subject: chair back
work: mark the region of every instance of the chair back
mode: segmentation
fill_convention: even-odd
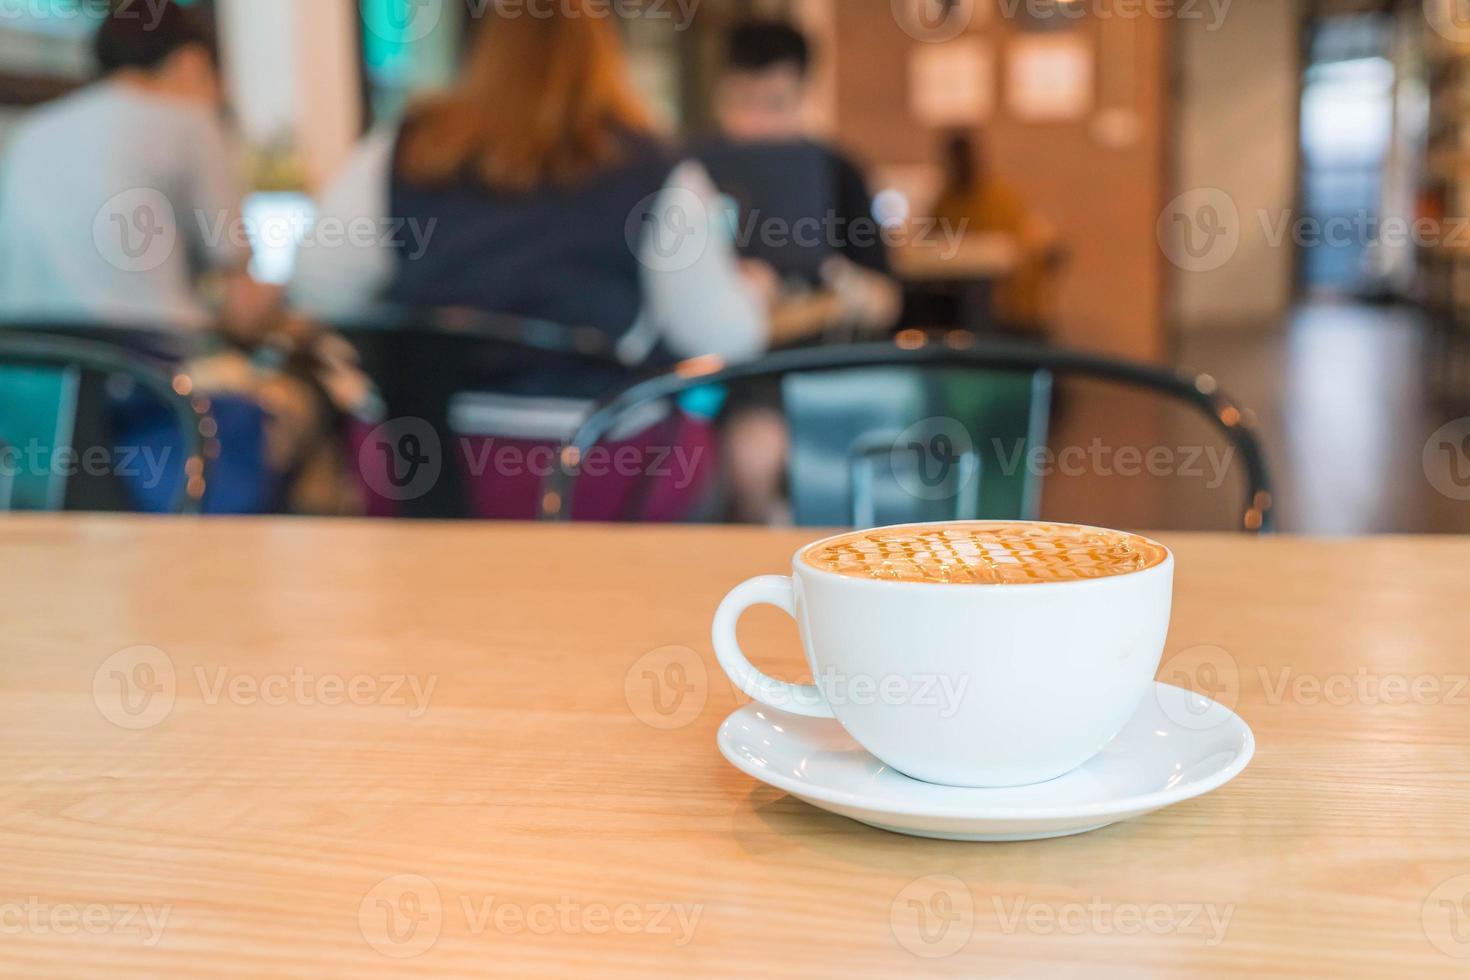
[[[607,376],[607,386],[622,382],[629,370],[619,361],[617,346],[596,328],[568,326],[531,318],[463,309],[418,310],[382,307],[363,317],[334,323],[331,328],[353,343],[382,403],[384,427],[372,422],[358,426],[351,439],[371,514],[440,519],[479,517],[533,519],[537,513],[542,482],[518,463],[511,472],[497,472],[491,464],[498,449],[512,451],[521,459],[533,452],[560,448],[566,429],[549,438],[540,430],[565,413],[557,400],[515,389],[528,379],[551,377],[570,371]],[[395,448],[409,431],[417,441],[436,441],[443,458],[436,476],[424,490],[400,493],[386,486]],[[571,408],[567,426],[574,426],[585,409],[585,400]],[[517,424],[530,418],[529,429]]]
[[[654,402],[675,400],[695,389],[735,385],[757,379],[780,379],[791,436],[790,492],[799,525],[867,526],[914,521],[962,519],[1032,519],[1039,515],[1041,473],[1017,462],[1047,447],[1055,381],[1102,381],[1166,398],[1200,415],[1226,444],[1244,479],[1244,500],[1237,517],[1237,529],[1257,533],[1271,529],[1273,504],[1265,457],[1245,412],[1219,391],[1212,378],[1186,376],[1148,365],[1023,342],[983,341],[968,333],[925,334],[907,330],[892,342],[786,349],[748,363],[729,365],[716,358],[700,358],[638,381],[600,401],[569,443],[543,494],[542,518],[569,521],[578,488],[577,463],[628,415]]]
[[[789,488],[795,521],[802,526],[868,526],[975,518],[981,515],[1032,520],[1039,511],[1041,482],[1023,467],[1006,467],[1000,448],[1019,445],[1023,451],[1046,443],[1051,377],[1046,371],[975,371],[902,367],[879,367],[790,374],[782,381],[783,404],[790,431]],[[966,437],[968,431],[985,432],[989,438],[978,444]],[[962,430],[953,421],[967,420]]]
[[[55,511],[67,508],[78,474],[98,469],[113,471],[129,449],[106,442],[105,426],[91,426],[81,414],[89,393],[105,399],[109,390],[141,390],[168,415],[173,432],[170,442],[180,438],[183,452],[171,464],[173,489],[169,510],[180,513],[198,513],[204,495],[207,446],[213,427],[206,407],[188,396],[191,385],[186,377],[171,373],[165,364],[137,356],[104,342],[4,329],[0,331],[0,510]],[[108,465],[97,466],[98,452],[105,454]],[[169,465],[166,456],[157,462]]]

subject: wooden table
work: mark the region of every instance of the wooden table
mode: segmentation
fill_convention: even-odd
[[[0,548],[9,583],[0,597],[0,974],[42,976],[903,976],[921,970],[964,976],[1464,976],[1470,969],[1470,617],[1464,583],[1470,540],[1334,541],[1170,535],[1179,557],[1176,614],[1162,676],[1204,683],[1252,724],[1260,746],[1251,768],[1219,792],[1091,835],[1033,843],[967,844],[896,837],[814,809],[738,774],[716,752],[714,730],[737,703],[709,653],[707,621],[725,589],[751,574],[780,570],[804,534],[733,530],[7,518]],[[746,638],[771,669],[794,671],[798,656],[790,623],[768,609],[751,614]],[[924,960],[923,923],[953,955]]]
[[[906,285],[911,311],[915,303],[922,305],[927,297],[931,302],[948,300],[954,304],[955,326],[975,332],[983,332],[995,329],[995,312],[993,308],[993,292],[996,283],[1014,274],[1021,260],[1018,244],[1012,236],[996,232],[982,232],[966,235],[954,251],[938,247],[933,242],[913,243],[894,250],[892,258],[895,273]]]

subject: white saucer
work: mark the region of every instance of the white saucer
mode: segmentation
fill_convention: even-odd
[[[914,836],[971,841],[1016,841],[1065,836],[1091,831],[1207,793],[1234,778],[1251,760],[1256,743],[1248,725],[1230,710],[1193,692],[1157,683],[1154,697],[1146,697],[1122,732],[1089,762],[1062,777],[1037,785],[999,789],[958,788],[922,782],[895,771],[864,750],[833,720],[801,717],[750,703],[723,722],[718,734],[719,749],[733,765],[757,779],[816,806],[878,828]]]

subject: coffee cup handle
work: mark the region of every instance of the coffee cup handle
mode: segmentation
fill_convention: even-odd
[[[719,606],[713,622],[712,639],[718,662],[735,686],[756,701],[778,710],[809,717],[833,718],[833,713],[816,686],[790,683],[771,678],[754,667],[741,650],[737,637],[738,620],[746,610],[757,605],[772,605],[796,619],[792,578],[770,574],[746,581],[730,592]]]

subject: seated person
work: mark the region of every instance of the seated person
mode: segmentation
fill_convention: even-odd
[[[741,254],[770,266],[782,296],[773,315],[776,343],[800,341],[836,327],[860,333],[889,330],[898,318],[901,297],[872,208],[872,195],[860,170],[840,151],[805,135],[811,64],[810,42],[796,29],[785,22],[756,20],[739,24],[730,32],[725,66],[716,91],[715,112],[720,132],[718,138],[701,142],[698,152],[719,185],[740,209]]]
[[[108,338],[159,353],[176,353],[188,346],[183,341],[219,324],[253,333],[274,309],[275,294],[246,276],[250,253],[237,236],[243,185],[221,117],[222,100],[213,39],[190,12],[171,2],[161,7],[156,21],[115,10],[102,22],[94,43],[101,79],[29,114],[17,126],[0,161],[0,322],[23,324],[107,325],[117,330]],[[212,274],[222,287],[221,310],[206,297],[206,280]]]
[[[474,387],[513,398],[589,402],[644,368],[704,354],[736,359],[758,356],[768,345],[765,297],[741,272],[711,182],[700,165],[677,157],[656,137],[649,113],[632,90],[616,25],[583,9],[596,0],[570,0],[549,17],[487,17],[480,25],[460,78],[452,89],[411,109],[401,125],[371,134],[323,197],[318,222],[377,219],[400,230],[392,240],[302,251],[288,296],[301,312],[320,319],[343,320],[369,313],[382,302],[406,310],[461,308],[545,321],[597,332],[615,356],[604,363],[526,361],[483,373]],[[544,438],[548,430],[536,403],[525,400],[515,415]],[[448,430],[447,416],[430,420],[441,431]]]
[[[788,23],[758,20],[736,25],[729,37],[726,64],[717,88],[715,108],[721,137],[702,146],[702,156],[716,180],[736,201],[743,253],[773,280],[767,288],[779,295],[772,313],[772,335],[777,344],[808,342],[826,337],[884,333],[895,325],[901,311],[901,290],[891,275],[888,253],[872,210],[872,196],[861,172],[845,155],[805,135],[812,50],[806,38]],[[732,519],[753,523],[786,523],[790,515],[783,484],[790,439],[774,384],[737,390],[724,420]],[[818,228],[816,240],[796,241],[802,223]]]
[[[301,383],[257,368],[237,352],[212,353],[208,342],[217,330],[243,345],[255,344],[275,321],[280,291],[250,279],[241,212],[244,182],[223,116],[223,99],[213,37],[191,11],[167,1],[148,17],[114,4],[93,39],[100,79],[23,117],[0,159],[0,327],[63,331],[171,362],[185,362],[198,392],[209,394],[223,452],[212,463],[207,510],[250,513],[272,508],[285,492],[278,480],[301,463],[301,449],[320,419]],[[120,400],[87,388],[78,405],[76,444],[176,438],[173,422],[161,406],[136,396]],[[172,498],[167,488],[131,486],[132,504],[151,510]]]
[[[1045,220],[1027,208],[1018,193],[995,176],[987,165],[977,136],[961,132],[950,135],[944,148],[945,184],[933,207],[935,219],[954,228],[963,228],[966,234],[1000,233],[1012,238],[1021,256],[1015,272],[997,285],[992,301],[996,316],[1007,325],[1034,330],[1040,329],[1045,313],[1043,302],[1048,275],[1056,260],[1054,231]]]

